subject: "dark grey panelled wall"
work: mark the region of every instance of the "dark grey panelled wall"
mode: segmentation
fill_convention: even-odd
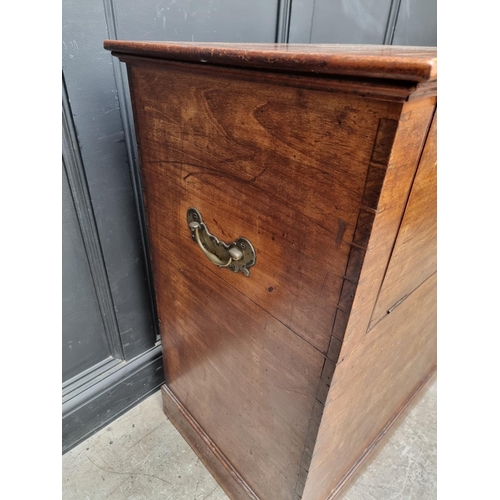
[[[349,0],[345,1],[317,0],[293,1],[289,42],[294,43],[348,43],[371,44],[383,44],[391,6],[391,0]]]
[[[141,200],[135,139],[125,67],[102,48],[103,39],[246,42],[345,43],[436,45],[436,0],[241,0],[63,0],[63,385],[63,450],[68,450],[159,387],[163,380],[155,307]]]
[[[292,4],[289,43],[337,43],[360,44],[382,44],[428,46],[437,46],[437,0],[293,0]]]
[[[81,373],[112,357],[107,339],[104,322],[102,318],[83,239],[65,169],[63,164],[62,205],[63,209],[62,274],[63,317],[62,321],[65,334],[62,359],[63,363],[63,382],[67,382]]]
[[[161,351],[156,330],[156,320],[141,202],[133,124],[125,68],[101,46],[105,38],[151,40],[274,41],[278,16],[278,3],[267,0],[175,1],[162,2],[121,0],[63,0],[63,105],[64,223],[63,358],[63,450],[67,450],[160,386],[162,382]]]
[[[437,46],[436,14],[436,0],[401,0],[397,21],[392,42],[395,45],[426,45]]]

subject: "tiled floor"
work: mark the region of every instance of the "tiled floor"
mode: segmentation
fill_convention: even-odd
[[[160,392],[157,392],[108,426],[63,456],[63,500],[95,500],[99,499],[134,500],[224,500],[228,498],[190,448],[162,412]],[[408,415],[376,458],[345,494],[345,500],[436,500],[436,384],[432,384],[419,402]]]

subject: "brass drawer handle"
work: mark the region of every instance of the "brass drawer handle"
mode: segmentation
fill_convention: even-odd
[[[198,210],[192,207],[187,210],[187,219],[192,238],[198,245],[206,257],[213,263],[221,268],[227,268],[236,273],[241,271],[246,276],[250,275],[249,267],[255,265],[256,257],[255,251],[252,244],[246,238],[240,237],[228,245],[211,234],[203,221],[202,217]]]

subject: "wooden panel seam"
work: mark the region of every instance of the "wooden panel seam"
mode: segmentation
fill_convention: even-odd
[[[250,297],[243,294],[246,298],[280,324],[307,344],[316,351],[325,357],[325,352],[324,352],[295,330],[290,326],[285,323],[257,302]],[[206,267],[206,272],[210,273],[215,277],[220,278],[225,284],[233,289],[238,293],[243,293],[232,283],[225,279],[225,275],[216,273],[216,267],[211,265]],[[166,238],[164,234],[155,231],[155,230],[148,226],[149,231],[153,234],[154,233]],[[157,279],[153,272],[153,277],[155,285],[155,293],[159,294],[156,286]],[[154,249],[151,248],[152,261],[155,262]],[[171,242],[179,249],[181,248],[176,241]],[[161,324],[161,319],[159,316],[158,320]]]
[[[324,407],[337,362],[350,311],[353,301],[369,238],[377,210],[377,206],[381,191],[388,161],[392,148],[399,121],[392,119],[380,118],[365,179],[365,184],[362,197],[362,203],[359,208],[357,221],[351,244],[351,249],[346,264],[346,268],[336,313],[333,322],[330,340],[316,394],[316,402],[319,406],[319,418],[314,421],[315,407],[313,409],[298,475],[295,492],[301,497],[304,489],[308,470],[312,459],[313,449],[318,433]]]
[[[367,334],[390,314],[398,307],[401,305],[416,291],[430,279],[434,277],[438,273],[435,271],[432,273],[412,290],[407,294],[405,295],[398,301],[388,310],[386,315],[380,318],[370,325],[369,329],[367,330]]]
[[[379,174],[381,170],[385,176],[386,169],[379,168],[383,164],[387,165],[399,122],[395,120],[381,118],[379,122],[365,181],[364,191],[362,197],[363,202],[358,213],[357,223],[353,236],[353,243],[358,243],[355,247],[352,243],[346,266],[345,276],[333,325],[327,357],[336,363],[338,358],[340,346],[338,342],[332,341],[332,337],[342,342],[347,324],[348,315],[351,309],[369,238],[377,210],[377,206],[382,188],[384,177]],[[332,346],[336,348],[336,352],[332,351]],[[369,207],[370,211],[364,209]]]
[[[368,334],[373,327],[378,321],[376,323],[372,324],[374,312],[388,271],[389,267],[396,245],[399,233],[404,220],[404,216],[406,212],[411,194],[413,185],[419,169],[418,170],[427,141],[437,109],[437,105],[435,105],[427,125],[427,129],[424,141],[423,139],[416,167],[411,182],[404,205],[395,238],[394,239],[385,268],[384,272],[376,298],[373,304],[368,327],[365,335]],[[383,316],[382,319],[387,316]],[[406,297],[410,295],[409,293]]]

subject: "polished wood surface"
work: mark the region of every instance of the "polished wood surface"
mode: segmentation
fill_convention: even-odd
[[[236,290],[216,273],[229,270],[204,267],[197,258],[187,263],[186,256],[201,252],[186,235],[187,245],[176,245],[157,233],[151,232],[155,269],[158,306],[160,313],[166,381],[170,389],[233,465],[247,480],[259,497],[287,498],[287,494],[295,485],[295,474],[300,462],[303,444],[314,402],[314,397],[323,362],[322,355],[244,295]],[[159,264],[163,259],[157,255],[168,255],[169,267]]]
[[[401,228],[409,227],[404,221],[405,213],[413,213],[413,205],[428,194],[421,184],[418,172],[426,172],[435,162],[435,121],[431,124],[435,106],[434,97],[405,105],[391,153],[359,281],[343,334],[343,341],[327,400],[303,496],[306,500],[320,500],[335,498],[349,478],[356,470],[412,396],[436,369],[436,322],[435,273],[401,303],[384,319],[370,329],[370,318],[381,289],[386,270],[391,267],[394,246]],[[430,244],[430,248],[422,247],[431,256],[436,249]],[[424,212],[431,220],[428,224],[432,226],[432,211]],[[408,252],[405,259],[411,261],[416,257]],[[435,186],[429,188],[431,198]]]
[[[436,274],[432,274],[404,303],[355,343],[345,346],[341,354],[341,361],[337,365],[331,389],[326,404],[303,497],[304,500],[329,500],[337,497],[343,485],[356,470],[406,405],[410,402],[414,395],[436,370]]]
[[[421,82],[437,80],[437,58],[436,49],[431,47],[412,47],[368,45],[308,44],[270,44],[175,42],[148,42],[105,40],[104,48],[120,54],[134,54],[164,59],[188,61],[206,64],[214,64],[293,71],[375,78],[383,78]]]
[[[197,422],[167,386],[163,385],[161,390],[164,413],[169,416],[169,419],[189,444],[219,483],[224,485],[224,489],[230,498],[241,498],[253,500],[258,500],[258,498],[243,478],[228,460],[210,437],[200,426]]]
[[[371,326],[391,312],[401,301],[406,299],[418,286],[437,270],[437,165],[436,161],[437,153],[437,113],[436,113],[429,133],[400,229],[387,271],[371,320]]]
[[[212,272],[213,266],[191,242],[185,221],[187,209],[192,205],[200,211],[210,230],[219,238],[229,242],[240,236],[248,238],[257,250],[258,265],[253,268],[251,279],[245,280],[239,275],[222,270],[216,274],[323,353],[328,349],[333,318],[338,300],[375,140],[377,136],[379,121],[397,117],[401,105],[378,102],[372,103],[356,97],[337,97],[324,92],[312,92],[291,87],[278,89],[271,83],[246,82],[243,74],[237,79],[220,74],[195,75],[187,69],[172,67],[166,64],[160,81],[156,67],[131,70],[133,92],[139,118],[144,114],[151,125],[147,132],[139,136],[145,192],[148,200],[155,208],[149,211],[149,224],[152,229],[186,244],[185,253]],[[388,132],[389,147],[396,129]]]
[[[158,66],[131,68],[131,86],[138,125],[139,143],[163,343],[165,347],[165,373],[169,387],[238,470],[244,471],[257,495],[284,499],[294,489],[310,427],[310,418],[329,343],[334,318],[370,164],[377,161],[377,151],[391,146],[396,127],[378,126],[380,122],[393,124],[401,106],[380,101],[371,103],[358,97],[338,96],[288,87],[277,92],[272,82],[248,82],[243,72],[237,79],[218,73],[195,74],[189,69],[165,64],[160,79]],[[252,268],[250,279],[215,267],[192,242],[185,217],[190,205],[198,208],[211,231],[228,243],[242,234],[256,247],[258,264]],[[230,419],[231,426],[220,427],[220,421]],[[150,124],[146,130],[140,124],[145,120]],[[325,382],[323,400],[329,388]]]
[[[387,425],[381,431],[377,437],[355,465],[336,487],[336,491],[332,491],[327,500],[337,499],[335,500],[348,500],[349,496],[350,488],[367,470],[370,466],[372,462],[377,461],[378,456],[383,453],[383,449],[390,441],[393,436],[404,423],[406,418],[421,401],[425,396],[428,390],[436,383],[437,377],[437,371],[434,371],[426,378],[422,380],[418,388],[410,394],[407,400],[391,418]]]
[[[331,346],[335,346],[336,365],[326,403],[337,398],[341,391],[347,399],[345,405],[350,406],[348,400],[359,396],[350,392],[350,387],[337,384],[337,369],[346,359],[351,349],[366,338],[372,312],[380,290],[412,188],[413,181],[427,137],[435,106],[435,97],[407,102],[401,112],[396,133],[389,152],[374,153],[370,170],[375,172],[367,177],[364,202],[374,209],[371,219],[361,211],[358,220],[356,231],[359,235],[360,246],[352,249],[346,274],[350,279],[345,281],[334,325]],[[371,442],[362,434],[353,433],[347,421],[333,424],[334,419],[328,419],[325,411],[319,430],[308,474],[303,498],[309,500],[324,500],[343,480],[344,475],[351,474],[351,469],[360,457],[357,451],[371,447]],[[385,373],[394,356],[398,356],[400,351],[410,350],[410,356],[415,355],[404,339],[382,353],[386,358],[373,354],[379,361],[373,369]],[[337,432],[339,436],[349,436],[349,441],[353,447],[350,454],[345,450],[337,463],[333,459],[339,452],[337,443],[332,442],[331,432]],[[375,430],[385,428],[385,408],[380,414],[372,410],[361,417],[370,422]],[[358,365],[357,356],[365,356],[362,350],[354,350],[352,365]],[[425,358],[429,365],[435,365],[435,357],[426,353]],[[435,336],[435,330],[424,327],[429,336]],[[391,392],[396,393],[399,383],[396,379]],[[340,471],[335,470],[336,464],[341,464],[346,468]],[[369,400],[372,396],[368,391],[364,396]],[[385,160],[377,161],[381,156]],[[336,430],[329,430],[334,425]]]
[[[372,449],[435,367],[433,274],[417,283],[408,297],[377,323],[372,322],[377,300],[384,300],[398,268],[412,255],[405,228],[414,228],[420,199],[430,188],[426,172],[435,150],[427,139],[436,104],[435,85],[415,74],[419,58],[430,62],[433,51],[340,48],[289,47],[281,57],[293,66],[292,72],[262,71],[259,61],[275,58],[273,47],[247,48],[240,46],[212,47],[213,64],[193,61],[208,47],[185,44],[144,44],[132,42],[106,42],[106,46],[127,63],[141,166],[142,183],[151,248],[167,385],[163,392],[165,411],[232,499],[323,500],[338,493],[368,451]],[[241,235],[251,240],[258,256],[249,278],[212,265],[191,237],[186,218],[187,208],[197,207],[212,234],[229,244]],[[315,65],[340,72],[341,60],[357,61],[353,78],[305,74]],[[238,57],[253,69],[220,66],[223,57]],[[392,80],[381,80],[377,68],[392,66]],[[374,383],[384,384],[379,393],[365,379],[372,373]],[[404,73],[409,81],[397,81],[395,75]]]

